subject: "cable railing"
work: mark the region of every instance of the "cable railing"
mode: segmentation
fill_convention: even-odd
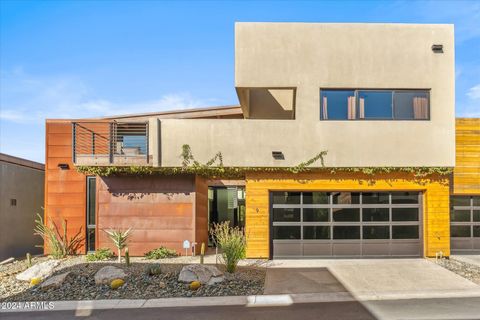
[[[73,156],[73,162],[77,165],[122,165],[149,164],[148,127],[148,122],[127,122],[105,121],[93,121],[89,122],[72,122]]]

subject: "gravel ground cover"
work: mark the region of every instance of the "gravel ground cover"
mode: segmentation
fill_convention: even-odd
[[[263,294],[265,274],[265,267],[260,265],[248,266],[239,266],[235,274],[225,273],[225,280],[221,283],[209,286],[205,285],[194,291],[189,289],[187,284],[178,282],[178,275],[184,265],[190,263],[189,259],[179,258],[156,260],[146,260],[142,258],[132,259],[131,265],[127,267],[125,263],[118,264],[113,260],[87,263],[83,256],[63,259],[52,276],[69,271],[71,272],[61,287],[44,290],[37,286],[32,287],[28,282],[17,280],[14,276],[27,268],[25,261],[17,261],[0,267],[0,301],[34,301],[67,300],[120,299],[142,299],[176,297],[249,295]],[[107,265],[118,267],[126,272],[125,284],[118,289],[114,290],[107,285],[95,285],[94,276],[97,271]],[[158,275],[148,275],[145,271],[147,266],[153,263],[161,264],[162,273]],[[33,258],[33,264],[48,260],[47,257]],[[224,271],[222,264],[217,266],[220,270]]]
[[[467,263],[450,258],[451,259],[439,259],[434,262],[449,270],[475,283],[480,285],[480,267],[472,264]]]

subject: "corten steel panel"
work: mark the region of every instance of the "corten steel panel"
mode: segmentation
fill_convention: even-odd
[[[97,193],[98,197],[97,228],[98,239],[96,247],[107,247],[114,249],[111,242],[102,230],[113,228],[127,229],[132,227],[132,233],[128,246],[131,255],[139,256],[152,249],[157,248],[163,245],[183,253],[182,244],[184,240],[195,241],[195,176],[134,176],[98,177]]]
[[[62,219],[67,219],[67,237],[71,237],[81,230],[82,237],[86,231],[85,211],[86,209],[86,192],[85,175],[81,174],[76,171],[72,162],[72,145],[71,122],[67,120],[66,121],[46,122],[46,143],[45,198],[45,210],[44,214],[46,223],[55,222],[61,228]],[[69,168],[66,170],[62,170],[57,166],[61,163],[68,164]],[[84,243],[80,249],[79,253],[85,253]],[[48,247],[44,251],[48,253]]]
[[[197,243],[196,250],[198,254],[200,252],[201,244],[204,243],[207,248],[208,244],[208,187],[207,180],[204,178],[196,176],[195,181],[195,195],[196,199],[195,204],[195,240]]]

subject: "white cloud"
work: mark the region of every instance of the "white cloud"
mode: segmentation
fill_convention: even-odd
[[[81,118],[149,112],[191,108],[208,106],[216,101],[212,99],[195,99],[188,93],[178,93],[162,95],[158,99],[131,103],[124,103],[95,97],[92,91],[84,82],[77,78],[69,76],[58,76],[54,77],[34,76],[26,73],[21,69],[17,69],[12,72],[1,72],[0,108],[0,120],[21,123],[41,123],[47,118]]]
[[[471,88],[470,88],[468,92],[467,91],[467,96],[471,99],[476,100],[480,100],[480,84],[478,84]],[[479,103],[480,105],[480,102]],[[480,106],[479,107],[480,109]]]

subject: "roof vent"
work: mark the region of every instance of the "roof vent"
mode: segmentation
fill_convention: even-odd
[[[443,50],[443,45],[441,44],[433,44],[432,47],[432,51],[435,53],[441,53],[445,52]]]

